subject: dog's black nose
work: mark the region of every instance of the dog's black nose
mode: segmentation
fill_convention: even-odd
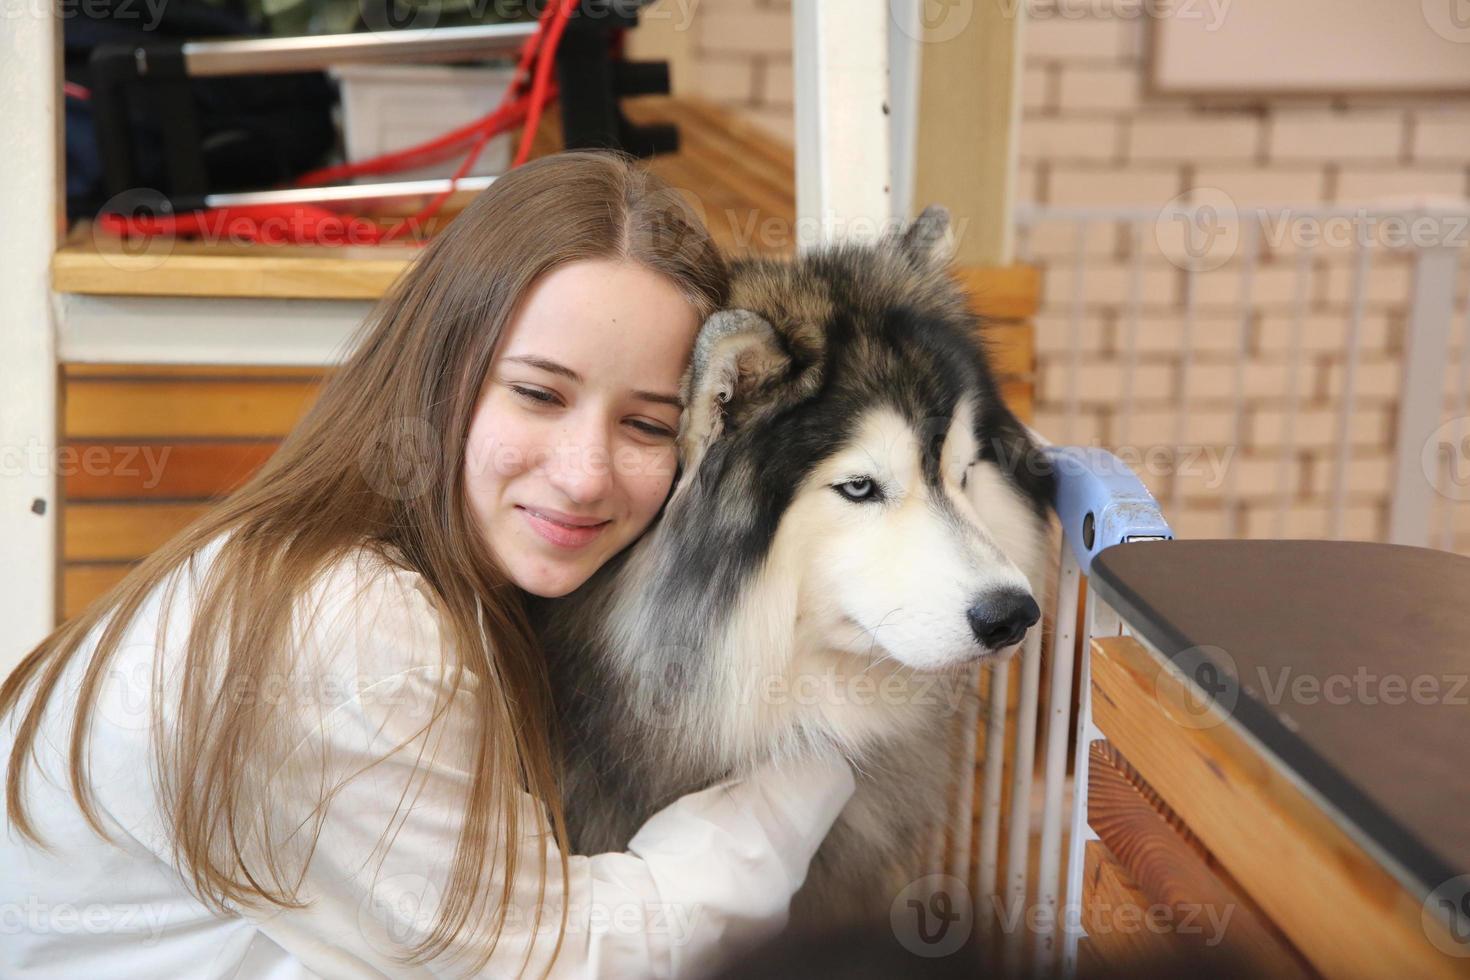
[[[976,639],[987,648],[996,650],[1015,644],[1023,638],[1027,630],[1040,619],[1040,609],[1034,598],[1027,592],[1011,589],[1006,589],[981,596],[967,611],[967,617]]]

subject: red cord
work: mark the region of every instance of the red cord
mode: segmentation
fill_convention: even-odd
[[[413,215],[386,229],[363,217],[338,213],[319,205],[273,205],[221,207],[178,215],[140,218],[108,213],[98,217],[97,226],[120,237],[151,237],[157,235],[188,237],[205,234],[213,238],[277,244],[294,243],[326,245],[384,244],[431,219],[454,191],[457,181],[470,170],[491,138],[522,125],[522,138],[512,166],[520,166],[528,159],[544,107],[559,96],[551,74],[560,40],[580,0],[557,0],[542,11],[536,30],[522,46],[513,80],[500,104],[487,115],[423,143],[347,164],[320,168],[297,177],[293,186],[305,187],[337,182],[359,175],[389,173],[442,161],[463,152],[467,154],[450,179],[450,186]],[[422,245],[428,241],[419,237],[409,244]]]
[[[580,0],[563,0],[556,8],[548,27],[545,10],[536,35],[546,30],[545,56],[537,58],[535,78],[529,98],[519,151],[512,164],[512,169],[526,162],[533,144],[543,107],[551,96],[550,72],[555,63],[555,55],[567,23]],[[494,133],[487,127],[479,136],[467,156],[450,179],[449,187],[434,198],[420,211],[391,228],[382,239],[386,242],[432,217],[455,190],[456,182],[470,170]],[[530,62],[530,58],[523,55],[517,70],[517,82]],[[513,85],[509,97],[517,88]]]

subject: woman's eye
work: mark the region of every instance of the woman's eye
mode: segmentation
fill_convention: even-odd
[[[675,433],[667,427],[635,419],[627,421],[629,425],[643,433],[656,438],[666,438],[671,439],[675,437]]]
[[[834,485],[834,489],[847,500],[854,502],[866,502],[878,500],[881,496],[878,491],[875,481],[869,478],[857,478]]]
[[[559,400],[553,393],[540,389],[526,387],[512,384],[508,386],[520,397],[542,404],[555,404]]]

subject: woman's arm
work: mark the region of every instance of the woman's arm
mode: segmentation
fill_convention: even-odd
[[[302,886],[305,909],[249,913],[261,930],[320,974],[465,975],[465,961],[451,958],[408,969],[403,960],[433,925],[463,822],[477,699],[467,677],[455,690],[453,669],[423,662],[419,653],[437,659],[437,617],[424,594],[399,575],[360,591],[345,609],[351,625],[316,633],[337,670],[354,663],[357,694],[329,709],[283,770],[274,793],[279,800],[310,801],[312,787],[335,787]],[[540,806],[523,792],[516,846],[521,861],[511,886],[508,924],[482,975],[519,975],[528,950],[532,953],[526,976],[540,976],[551,956],[563,904],[568,912],[567,933],[553,976],[679,976],[702,972],[779,931],[813,854],[853,791],[853,774],[844,760],[831,760],[765,771],[685,796],[648,820],[623,853],[569,857],[570,877],[563,893],[559,856]],[[502,892],[501,839],[493,839],[484,885],[493,904]],[[310,824],[309,803],[282,825]],[[546,893],[537,896],[541,854],[547,865]],[[404,660],[416,665],[390,673],[374,673]],[[471,953],[488,945],[482,936],[464,944]],[[538,903],[544,908],[540,932],[533,927]]]

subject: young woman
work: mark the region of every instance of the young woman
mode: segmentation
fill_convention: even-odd
[[[562,597],[640,535],[659,512],[675,478],[679,383],[700,322],[724,301],[724,268],[717,252],[671,191],[625,157],[573,152],[539,160],[503,176],[434,241],[373,312],[355,351],[324,387],[318,401],[260,473],[28,656],[0,689],[8,832],[0,841],[0,976],[185,977],[675,975],[702,971],[780,928],[813,853],[853,790],[852,771],[839,758],[759,773],[684,797],[650,819],[623,854],[567,855],[545,666],[522,610],[522,596]]]

